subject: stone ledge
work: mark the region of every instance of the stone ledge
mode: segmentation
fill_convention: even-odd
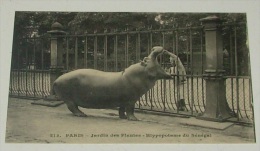
[[[56,107],[64,103],[63,101],[54,101],[42,99],[39,100],[31,102],[31,104],[35,105],[39,105],[51,107]]]
[[[194,118],[190,118],[190,119],[179,123],[182,125],[194,126],[198,127],[207,128],[211,129],[224,130],[234,125],[234,123],[228,122],[217,122],[209,121],[201,120]]]

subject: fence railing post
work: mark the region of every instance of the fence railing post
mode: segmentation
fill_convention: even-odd
[[[197,116],[198,119],[208,120],[213,121],[217,121],[221,122],[231,117],[231,114],[227,103],[226,96],[226,91],[224,74],[225,72],[223,69],[223,53],[222,34],[220,26],[221,20],[216,16],[210,16],[200,20],[204,25],[205,36],[206,50],[206,66],[205,73],[203,76],[206,82],[206,103],[205,110],[202,114]]]
[[[51,62],[50,69],[50,81],[51,91],[52,93],[52,86],[55,80],[61,75],[64,68],[63,63],[63,38],[65,38],[60,36],[66,34],[66,32],[62,31],[63,26],[60,23],[56,22],[51,26],[51,31],[48,31],[48,32],[51,36],[51,46],[50,57]],[[46,100],[57,100],[53,94],[51,93],[50,96],[47,96]]]

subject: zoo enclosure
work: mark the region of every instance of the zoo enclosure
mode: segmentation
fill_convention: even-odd
[[[186,69],[188,75],[182,75],[182,73],[175,73],[172,80],[159,80],[153,88],[139,99],[135,107],[139,109],[160,112],[182,114],[196,116],[201,113],[205,112],[206,100],[206,83],[205,79],[206,59],[205,37],[204,26],[196,27],[187,27],[181,28],[177,27],[156,29],[150,28],[132,29],[126,26],[125,30],[104,30],[104,32],[85,33],[84,35],[71,35],[61,31],[61,24],[55,23],[52,27],[52,31],[44,35],[37,37],[36,36],[23,38],[13,45],[19,45],[19,50],[13,50],[10,84],[10,96],[32,98],[44,98],[50,95],[51,84],[55,78],[64,73],[81,68],[91,68],[106,71],[121,71],[130,65],[138,62],[150,53],[152,46],[160,45],[180,58]],[[225,79],[225,95],[231,114],[235,117],[235,121],[242,122],[251,123],[253,119],[251,80],[249,58],[249,53],[246,47],[246,23],[235,23],[233,24],[221,24],[222,39],[224,47],[223,52],[223,66],[225,74],[221,77]],[[162,67],[168,70],[171,66],[168,56],[160,56],[158,59]],[[182,90],[176,85],[176,79],[182,76],[186,76],[187,80]],[[184,110],[180,110],[178,102],[181,97],[185,99]],[[183,96],[180,96],[180,91],[184,91]]]

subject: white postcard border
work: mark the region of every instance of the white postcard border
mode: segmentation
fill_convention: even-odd
[[[5,144],[5,132],[8,96],[8,92],[11,57],[13,31],[14,17],[15,11],[73,11],[77,12],[81,11],[90,12],[88,11],[121,12],[137,12],[135,11],[142,12],[247,12],[248,22],[249,44],[252,73],[253,93],[255,116],[256,134],[259,134],[260,110],[259,112],[260,104],[260,81],[258,77],[260,76],[259,64],[260,64],[259,54],[260,49],[259,45],[260,35],[259,29],[260,25],[260,6],[259,0],[210,0],[212,1],[204,0],[195,1],[189,0],[179,0],[173,1],[167,0],[163,1],[152,1],[138,0],[128,1],[112,0],[108,1],[100,0],[77,0],[73,1],[63,0],[25,0],[21,1],[17,0],[1,0],[0,3],[0,26],[0,33],[1,37],[0,46],[0,74],[1,72],[0,85],[1,90],[0,93],[0,123],[0,138],[1,144],[0,150],[6,151],[13,150],[19,150],[23,151],[34,150],[101,150],[192,150],[234,150],[260,150],[259,141],[259,135],[257,135],[257,143],[248,145],[240,144],[217,144],[207,145],[203,144],[197,145],[178,144],[144,145],[133,144],[115,145],[99,145],[69,144],[65,145],[49,144]]]

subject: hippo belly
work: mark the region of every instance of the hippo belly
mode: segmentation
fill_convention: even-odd
[[[73,101],[79,106],[87,108],[109,108],[118,107],[123,104],[126,103],[129,98],[127,94],[125,93],[127,90],[117,83],[116,84],[109,82],[103,81],[105,82],[99,85],[95,84],[95,85],[90,84],[94,81],[87,81],[89,82],[79,84],[79,87],[76,88],[74,94]]]

